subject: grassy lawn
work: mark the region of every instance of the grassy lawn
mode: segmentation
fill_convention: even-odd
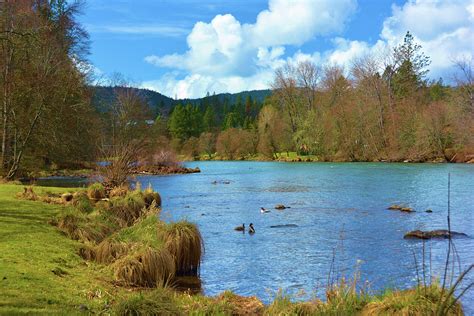
[[[1,251],[0,262],[0,314],[25,313],[65,313],[78,312],[85,307],[99,309],[107,303],[106,287],[100,276],[99,267],[86,262],[76,254],[79,243],[69,239],[47,222],[65,206],[47,204],[39,202],[19,200],[14,196],[24,188],[22,186],[1,184],[0,189],[0,247]],[[66,189],[52,188],[34,188],[38,192],[46,190],[53,192],[64,192]]]

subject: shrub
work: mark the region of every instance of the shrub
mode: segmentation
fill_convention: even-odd
[[[38,195],[33,191],[33,187],[29,186],[30,187],[24,187],[24,191],[22,193],[18,193],[17,195],[18,197],[23,199],[35,201],[39,199]]]

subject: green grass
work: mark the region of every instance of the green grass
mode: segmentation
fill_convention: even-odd
[[[92,264],[85,264],[84,260],[76,254],[80,243],[69,239],[47,222],[55,216],[64,208],[60,205],[54,205],[17,199],[16,194],[23,190],[22,186],[2,184],[0,188],[0,247],[1,251],[0,262],[0,314],[23,313],[69,313],[80,312],[80,305],[97,310],[103,308],[108,301],[99,267]],[[37,193],[61,193],[67,190],[60,188],[34,188]]]

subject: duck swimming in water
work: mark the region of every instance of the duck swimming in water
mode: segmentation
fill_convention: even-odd
[[[263,207],[261,207],[260,212],[263,213],[268,213],[271,212]]]
[[[253,223],[250,223],[249,226],[249,231],[248,229],[249,234],[254,234],[255,232],[255,230],[253,226]]]
[[[245,232],[245,225],[244,223],[240,226],[238,226],[233,229],[236,231],[241,231]]]

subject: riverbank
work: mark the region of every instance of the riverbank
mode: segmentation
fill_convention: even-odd
[[[394,158],[378,158],[370,160],[361,160],[349,159],[342,157],[327,158],[314,155],[301,155],[296,152],[282,152],[277,154],[272,158],[261,155],[249,155],[238,157],[224,157],[217,154],[209,155],[201,155],[197,157],[180,156],[181,161],[230,161],[234,160],[241,161],[256,161],[279,162],[373,162],[396,163],[467,163],[474,164],[474,154],[454,156],[449,159],[445,157],[417,158],[408,158],[404,157]]]
[[[306,302],[294,303],[287,296],[279,295],[270,305],[264,305],[256,297],[241,297],[228,291],[212,298],[201,295],[191,295],[164,288],[150,289],[139,287],[124,287],[115,282],[113,276],[106,266],[82,258],[78,253],[83,246],[82,242],[71,240],[48,222],[66,210],[64,205],[17,199],[17,194],[23,191],[23,186],[4,184],[0,186],[0,214],[2,221],[0,228],[2,250],[0,265],[1,277],[0,286],[0,314],[34,313],[39,314],[101,313],[124,314],[138,312],[143,314],[164,313],[175,315],[194,313],[199,314],[239,315],[248,314],[289,314],[314,315],[327,313],[394,314],[402,312],[420,314],[433,313],[437,306],[441,289],[435,285],[426,288],[422,287],[404,291],[386,291],[377,295],[371,295],[367,292],[357,292],[352,284],[342,283],[327,292],[328,302],[323,302],[317,299]],[[34,187],[38,195],[59,195],[65,192],[73,192],[79,189],[49,188]],[[450,310],[452,315],[461,315],[460,305]]]

